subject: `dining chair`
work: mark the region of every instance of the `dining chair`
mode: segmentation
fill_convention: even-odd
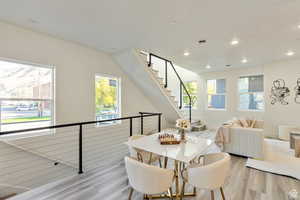
[[[129,157],[125,157],[125,164],[128,177],[129,183],[131,187],[128,200],[130,200],[134,190],[139,192],[148,196],[149,199],[152,199],[152,195],[167,192],[169,193],[169,198],[173,200],[172,193],[172,189],[171,189],[174,177],[174,170],[168,169],[160,168],[156,166],[146,164]]]
[[[149,164],[156,163],[154,162],[159,161],[160,168],[161,166],[162,168],[161,157],[159,155],[145,151],[129,146],[129,150],[130,156],[137,159],[142,162],[144,162]],[[144,137],[144,135],[137,135],[129,137],[128,142],[139,139],[142,137]]]
[[[203,157],[203,163],[193,164],[189,166],[182,170],[183,183],[182,186],[181,200],[182,200],[185,184],[187,183],[197,188],[206,189],[211,190],[211,200],[214,200],[214,189],[220,189],[221,194],[223,200],[225,200],[225,195],[223,190],[223,186],[228,175],[230,167],[230,155],[227,153],[216,153],[214,154],[208,154]]]

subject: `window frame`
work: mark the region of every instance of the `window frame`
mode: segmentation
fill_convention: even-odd
[[[199,84],[198,80],[193,80],[189,81],[184,81],[185,86],[187,84],[185,83],[196,82],[197,88],[196,94],[190,94],[191,98],[193,97],[191,96],[196,96],[196,106],[193,107],[193,105],[191,109],[193,110],[197,110],[198,108],[198,104],[199,106],[198,102],[199,98],[198,99],[199,90],[199,86],[198,82]],[[189,108],[187,107],[188,108],[183,107],[185,106],[184,101],[184,97],[189,97],[187,96],[189,95],[185,94],[185,90],[182,88],[182,102],[183,110],[189,110]],[[187,104],[188,107],[189,105]]]
[[[52,81],[51,86],[51,90],[52,98],[43,99],[33,98],[1,98],[0,96],[0,133],[2,130],[1,131],[2,123],[2,114],[1,109],[2,101],[34,101],[51,102],[51,116],[50,125],[48,126],[52,126],[55,124],[56,118],[56,67],[53,65],[51,65],[35,63],[28,61],[23,61],[19,60],[0,57],[0,60],[5,62],[9,62],[19,64],[29,65],[33,67],[40,68],[45,68],[50,69],[52,70],[51,75],[51,79]],[[47,129],[48,130],[32,131],[22,133],[18,133],[10,135],[6,135],[0,136],[0,138],[9,139],[14,139],[30,137],[43,135],[54,134],[56,130],[52,129],[51,130]],[[31,123],[29,122],[22,122],[25,123]],[[18,130],[20,129],[15,129]]]
[[[118,84],[117,87],[117,93],[119,116],[121,119],[122,115],[122,102],[121,93],[122,81],[120,76],[110,75],[112,74],[99,73],[95,73],[94,78],[94,113],[94,119],[97,120],[97,116],[96,103],[95,98],[96,100],[96,85],[97,77],[101,77],[117,79]],[[97,128],[105,127],[110,126],[118,125],[122,124],[122,120],[118,120],[114,123],[108,124],[102,124],[96,123],[95,126]]]
[[[237,102],[238,102],[237,106],[237,110],[241,112],[264,112],[265,110],[265,99],[264,88],[262,92],[244,92],[240,93],[239,90],[239,82],[240,78],[244,77],[259,76],[263,76],[264,79],[264,75],[265,74],[249,74],[247,75],[240,75],[237,80]],[[262,110],[254,109],[241,109],[240,106],[240,95],[243,94],[256,94],[258,93],[262,94],[263,98],[263,102],[264,108]],[[264,80],[263,81],[263,86],[264,84]]]
[[[213,111],[227,111],[227,79],[222,77],[220,78],[212,78],[206,79],[205,83],[206,99],[206,110]],[[207,90],[208,90],[208,84],[207,84],[209,80],[221,80],[224,79],[225,81],[225,93],[219,93],[213,94],[209,94]],[[225,98],[224,108],[209,108],[208,105],[209,104],[208,101],[208,96],[211,95],[223,95]]]

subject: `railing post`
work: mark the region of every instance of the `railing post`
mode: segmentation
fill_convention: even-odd
[[[192,122],[192,116],[191,118],[192,110],[192,102],[190,97],[189,111],[189,121]]]
[[[132,118],[130,118],[130,138],[133,134],[133,130],[132,123]]]
[[[161,132],[161,112],[158,116],[158,132]]]
[[[149,58],[148,67],[151,67],[152,63],[151,60],[152,62],[152,55],[153,54],[149,53]]]
[[[79,127],[79,169],[78,174],[82,174],[83,173],[82,158],[82,153],[83,155],[82,150],[82,124],[80,124]]]
[[[167,66],[168,62],[166,60],[165,63],[165,86],[163,87],[167,88],[168,86],[168,70]]]
[[[142,136],[144,131],[143,130],[144,127],[142,126],[144,126],[143,123],[143,113],[141,113],[141,134]]]
[[[182,103],[183,99],[182,90],[182,85],[180,82],[180,104],[179,109],[182,109]]]

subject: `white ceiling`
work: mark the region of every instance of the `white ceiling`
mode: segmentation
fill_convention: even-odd
[[[224,70],[226,64],[230,64],[234,67],[254,66],[287,58],[285,52],[293,49],[296,53],[294,57],[300,57],[300,29],[296,29],[300,21],[300,0],[294,0],[158,0],[46,0],[1,0],[0,13],[0,19],[39,31],[44,32],[69,40],[74,41],[108,52],[115,52],[129,48],[137,48],[153,52],[173,60],[178,65],[191,69],[196,72],[206,71],[205,67],[208,63],[212,66],[211,70]],[[234,47],[229,44],[233,38],[237,38],[241,41],[238,46]],[[240,64],[243,56],[250,61],[246,64]],[[200,45],[196,42],[203,39],[207,40],[206,44]],[[190,56],[186,57],[182,56],[184,51],[190,51]]]

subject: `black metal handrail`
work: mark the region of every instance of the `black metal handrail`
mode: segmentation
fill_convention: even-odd
[[[156,55],[152,53],[149,53],[149,59],[148,66],[151,67],[152,63],[152,56],[162,60],[165,61],[165,86],[163,87],[167,88],[168,86],[168,72],[167,74],[168,68],[168,64],[169,62],[171,66],[176,75],[176,76],[179,80],[180,84],[180,102],[179,109],[182,109],[182,98],[183,100],[182,88],[183,88],[187,95],[189,100],[189,119],[191,123],[192,113],[192,100],[191,96],[186,87],[184,83],[178,73],[174,66],[172,61],[164,58],[160,56]]]
[[[162,131],[161,130],[161,119],[162,113],[138,112],[141,114],[139,115],[126,117],[110,119],[104,120],[90,121],[74,123],[70,123],[57,125],[41,127],[25,129],[16,130],[12,131],[6,131],[0,132],[0,136],[2,136],[14,134],[19,133],[36,131],[43,130],[54,129],[61,128],[78,126],[79,128],[79,162],[78,173],[81,174],[83,173],[83,151],[82,153],[83,147],[83,142],[82,144],[83,138],[83,129],[82,129],[84,125],[95,124],[97,124],[105,122],[125,120],[129,120],[129,126],[130,134],[128,135],[132,136],[133,134],[133,122],[132,124],[133,119],[137,119],[140,118],[141,120],[141,129],[142,131],[143,129],[143,124],[142,122],[144,117],[147,117],[158,116],[158,132]],[[144,133],[141,131],[141,135],[142,134]]]

